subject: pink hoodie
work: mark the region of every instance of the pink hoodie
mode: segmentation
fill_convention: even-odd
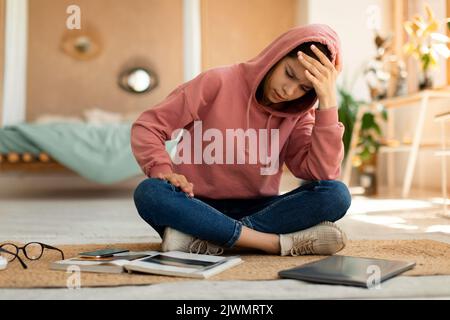
[[[338,120],[337,106],[327,110],[315,110],[317,99],[314,89],[299,99],[292,101],[281,111],[259,104],[256,98],[256,92],[259,84],[273,66],[301,43],[314,41],[326,44],[332,55],[332,62],[341,61],[339,40],[337,35],[329,26],[316,24],[291,29],[277,38],[256,57],[246,62],[211,69],[202,73],[192,80],[180,85],[172,91],[164,101],[142,113],[132,126],[131,137],[131,146],[138,163],[148,177],[155,177],[159,173],[168,173],[172,172],[184,175],[188,181],[193,183],[195,196],[217,199],[244,198],[255,198],[278,195],[283,162],[296,177],[306,180],[332,180],[339,177],[343,151],[342,137],[344,132],[344,126]],[[209,129],[219,130],[225,138],[227,129],[279,129],[279,166],[275,174],[262,175],[260,169],[265,166],[260,163],[255,164],[247,161],[243,164],[212,163],[208,165],[205,161],[174,164],[165,148],[165,141],[172,139],[172,134],[175,130],[185,128],[194,138],[194,121],[200,121],[203,132]],[[192,143],[183,147],[191,150],[193,160],[195,150],[200,153],[209,143],[201,141],[201,150]],[[182,138],[177,147],[178,152],[186,139]],[[245,156],[249,156],[248,144],[246,144]]]

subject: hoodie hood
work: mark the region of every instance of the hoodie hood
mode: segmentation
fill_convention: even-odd
[[[291,51],[303,43],[308,42],[318,42],[326,45],[330,52],[332,57],[332,62],[335,66],[341,59],[341,50],[339,37],[335,31],[327,25],[321,24],[311,24],[309,25],[296,27],[289,30],[277,38],[254,58],[246,62],[238,64],[238,67],[250,93],[250,96],[247,107],[247,130],[250,126],[249,121],[249,114],[251,106],[253,105],[270,114],[265,127],[269,128],[272,116],[285,117],[298,117],[305,112],[314,106],[317,101],[317,96],[314,90],[312,90],[302,97],[286,103],[286,107],[281,110],[277,110],[261,104],[257,101],[256,94],[259,85],[269,71],[282,59]]]

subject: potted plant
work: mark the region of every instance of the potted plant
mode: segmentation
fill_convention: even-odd
[[[367,195],[371,195],[376,193],[376,183],[375,174],[377,163],[377,154],[381,145],[382,131],[379,120],[387,120],[387,113],[383,106],[378,112],[368,111],[363,114],[360,132],[358,139],[357,148],[355,156],[351,159],[353,167],[357,167],[360,175],[361,184],[365,187]],[[363,104],[367,104],[367,102],[360,100],[356,100],[349,91],[341,87],[338,88],[339,98],[339,119],[345,127],[343,140],[345,153],[345,157],[347,157],[351,141],[351,139],[359,107]]]
[[[443,34],[438,32],[442,24],[443,23],[436,19],[433,11],[429,5],[425,3],[425,8],[427,17],[425,18],[419,15],[415,15],[412,20],[404,22],[404,28],[409,36],[409,40],[404,47],[404,52],[408,55],[412,55],[420,63],[421,73],[419,83],[419,88],[420,90],[432,88],[433,84],[433,80],[431,76],[431,69],[436,68],[438,64],[439,55],[447,59],[450,57],[450,51],[446,44],[450,42],[450,38]],[[448,17],[445,21],[448,29],[450,30],[450,20]]]
[[[338,87],[339,99],[340,100],[338,112],[339,116],[339,121],[344,124],[345,129],[343,139],[345,153],[345,157],[347,157],[351,141],[350,142],[358,110],[359,105],[364,102],[355,100],[351,93],[347,90],[341,87]]]

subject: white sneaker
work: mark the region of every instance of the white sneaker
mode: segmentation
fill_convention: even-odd
[[[280,235],[281,256],[286,256],[290,255],[294,256],[303,255],[331,255],[341,250],[345,247],[347,240],[345,233],[335,224],[331,222],[326,221],[307,229],[293,233]]]
[[[205,240],[198,239],[193,236],[183,233],[170,227],[166,227],[164,232],[162,245],[160,249],[164,252],[171,251],[179,251],[198,254],[217,255],[223,254],[224,250],[222,247],[213,244]]]

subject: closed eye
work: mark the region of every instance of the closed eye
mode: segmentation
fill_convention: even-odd
[[[288,69],[285,69],[285,72],[286,76],[290,78],[291,79],[293,79],[298,80],[298,79],[289,73]],[[313,89],[309,87],[302,86],[301,89],[306,92],[308,92],[309,91]]]
[[[290,74],[289,73],[287,69],[285,69],[285,72],[288,77],[292,79],[294,79],[294,76]]]

